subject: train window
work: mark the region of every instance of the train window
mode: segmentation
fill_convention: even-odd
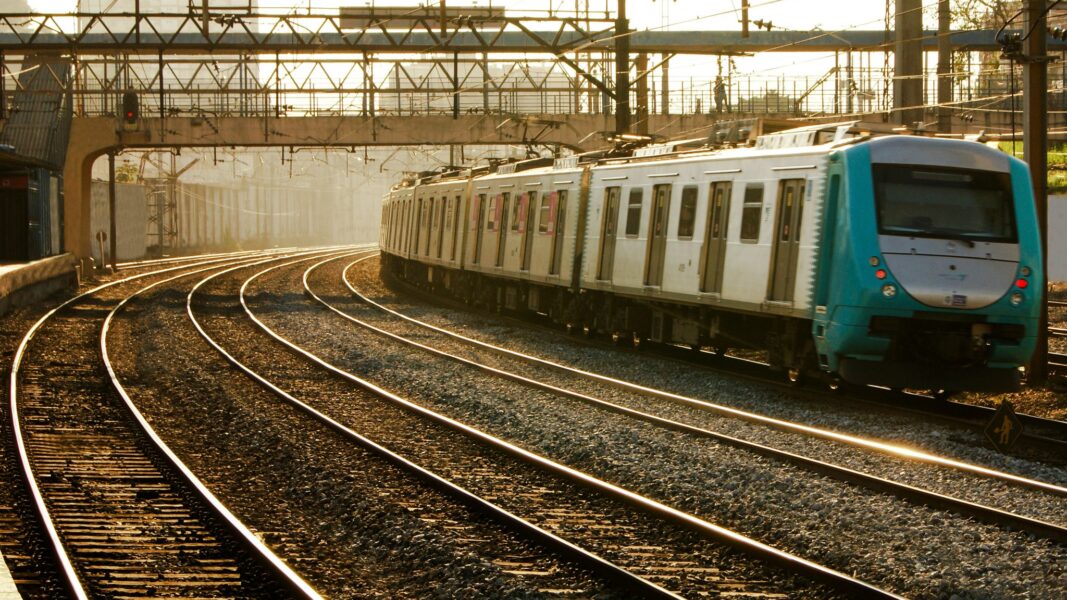
[[[679,238],[691,239],[694,233],[697,208],[698,186],[684,186],[682,193],[680,211],[680,215],[677,232]]]
[[[497,222],[497,213],[501,205],[502,197],[498,195],[492,205],[487,207],[486,214],[487,212],[487,231],[495,231]]]
[[[538,229],[539,233],[550,233],[549,222],[551,215],[551,194],[543,194],[541,197],[538,222]]]
[[[1017,241],[1010,174],[985,171],[908,165],[874,164],[873,169],[874,187],[879,233],[887,235],[1008,242]]]
[[[639,234],[641,217],[643,202],[643,188],[632,188],[629,193],[625,234],[628,237],[637,237]]]
[[[511,227],[511,231],[518,231],[520,228],[520,216],[522,213],[521,209],[528,197],[526,194],[522,194],[515,197],[515,201],[512,203],[510,219]]]
[[[742,242],[756,243],[759,238],[764,191],[764,184],[746,184],[744,199],[742,211],[740,238]]]

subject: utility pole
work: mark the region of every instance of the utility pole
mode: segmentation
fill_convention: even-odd
[[[938,7],[938,60],[937,71],[938,133],[951,133],[952,127],[952,112],[948,105],[952,100],[952,50],[949,36],[951,20],[950,5],[950,0],[939,0]]]
[[[1030,366],[1029,379],[1033,385],[1041,386],[1046,384],[1048,379],[1048,313],[1047,309],[1048,243],[1047,149],[1048,120],[1047,105],[1047,85],[1046,24],[1047,0],[1027,0],[1025,6],[1024,46],[1023,111],[1024,157],[1030,168],[1041,238],[1042,260],[1042,280],[1035,283],[1035,292],[1041,295],[1040,311],[1037,331],[1038,343]]]
[[[630,90],[629,67],[629,53],[630,45],[628,21],[626,14],[626,0],[617,0],[618,11],[615,23],[615,59],[616,81],[615,91],[616,101],[616,134],[628,133],[630,126],[630,115],[629,96]]]

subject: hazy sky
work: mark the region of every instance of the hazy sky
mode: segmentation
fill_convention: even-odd
[[[884,17],[885,1],[878,0],[752,0],[751,18],[770,20],[776,24],[790,29],[843,28],[872,21],[868,26],[875,27]],[[676,29],[737,29],[739,0],[629,0],[627,4],[629,15],[635,28],[659,27],[667,23],[676,24]],[[603,14],[605,7],[614,12],[617,0],[484,0],[452,0],[455,5],[502,6],[517,11],[537,11],[543,13],[549,9],[573,13],[577,7],[584,11],[587,3],[591,11]],[[273,8],[308,9],[333,9],[339,6],[359,6],[371,4],[365,0],[283,0],[260,0],[260,6]],[[53,12],[70,12],[76,5],[76,0],[29,0],[33,9]],[[403,0],[385,0],[377,4],[397,6],[416,3]],[[0,6],[24,4],[24,0],[0,0]],[[437,4],[434,2],[420,2],[416,4]],[[932,0],[926,3],[933,6],[937,3]],[[145,0],[144,4],[150,4],[151,0]]]

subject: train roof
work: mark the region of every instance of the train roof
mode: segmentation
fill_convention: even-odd
[[[857,121],[823,124],[811,124],[798,127],[774,129],[766,132],[758,120],[722,122],[706,137],[656,142],[649,136],[626,134],[610,138],[615,144],[612,148],[557,158],[545,157],[495,163],[469,168],[452,167],[411,176],[396,185],[393,189],[440,183],[461,183],[473,178],[480,179],[511,178],[518,175],[542,175],[588,167],[616,167],[663,161],[706,158],[733,159],[824,153],[836,148],[887,137],[906,138],[913,140],[930,139],[926,136],[901,135],[901,131],[890,125]]]

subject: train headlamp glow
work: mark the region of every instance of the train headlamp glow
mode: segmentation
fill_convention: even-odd
[[[897,290],[896,286],[892,284],[884,284],[881,289],[882,295],[887,298],[892,298],[896,296]]]
[[[1023,302],[1024,298],[1023,293],[1019,292],[1014,292],[1010,297],[1010,301],[1013,306],[1019,306]]]

